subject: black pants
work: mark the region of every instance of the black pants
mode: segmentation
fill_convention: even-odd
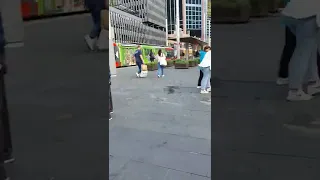
[[[280,61],[279,71],[278,72],[278,77],[283,78],[287,78],[288,76],[288,71],[289,63],[295,49],[296,45],[296,39],[295,35],[291,32],[289,28],[286,27],[285,32],[285,46],[284,46]],[[318,73],[320,76],[320,56],[318,51],[317,55]]]
[[[203,77],[203,73],[200,69],[200,74],[198,80],[198,86],[201,86],[201,82]]]

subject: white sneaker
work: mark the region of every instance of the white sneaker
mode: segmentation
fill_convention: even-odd
[[[162,75],[163,78],[165,75]]]
[[[200,93],[203,94],[207,94],[210,93],[206,90],[201,90]]]
[[[94,50],[96,45],[97,39],[93,39],[89,37],[91,36],[87,35],[84,37],[87,44],[90,50]]]
[[[287,78],[278,78],[276,82],[277,85],[285,85],[289,84],[289,79]]]
[[[309,95],[314,95],[320,93],[320,82],[318,81],[312,84],[307,87],[307,91]]]
[[[211,87],[206,89],[208,90],[206,91],[211,92]]]
[[[140,77],[140,74],[138,73],[135,74],[137,75],[135,76]]]
[[[302,90],[294,91],[290,90],[288,93],[287,100],[290,101],[305,101],[310,100],[314,97],[312,95],[308,94],[307,94],[303,91]]]
[[[202,86],[197,86],[197,89],[200,89],[201,87]]]
[[[158,75],[156,76],[159,78],[162,76]]]

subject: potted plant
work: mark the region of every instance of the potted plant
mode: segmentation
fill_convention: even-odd
[[[196,65],[200,64],[200,58],[195,58],[194,60]]]
[[[194,60],[188,60],[189,64],[189,67],[195,67],[196,65],[196,61]]]
[[[264,17],[268,16],[269,12],[269,0],[250,0],[251,10],[251,17]]]
[[[210,3],[212,3],[212,7],[211,14],[212,18],[211,18],[213,23],[245,23],[249,22],[251,9],[249,0],[215,0]]]
[[[188,69],[189,67],[189,61],[183,60],[176,60],[174,65],[175,67],[175,69]]]
[[[144,64],[147,65],[148,71],[154,71],[158,69],[157,66],[157,62],[148,62]]]
[[[172,60],[168,60],[167,62],[167,66],[165,67],[172,67],[174,65],[174,61]]]
[[[269,0],[269,7],[268,5],[269,9],[268,11],[271,13],[277,13],[279,11],[279,7],[280,3],[278,2],[281,0]]]

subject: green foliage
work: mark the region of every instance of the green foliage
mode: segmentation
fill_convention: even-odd
[[[175,64],[189,64],[189,61],[178,59],[176,61],[175,59]]]

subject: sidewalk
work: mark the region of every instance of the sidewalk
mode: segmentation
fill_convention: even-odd
[[[278,63],[284,43],[284,31],[279,18],[275,18],[258,19],[244,25],[214,25],[212,35],[214,47],[212,52],[213,56],[213,92],[212,107],[214,116],[212,120],[213,146],[213,167],[212,178],[219,180],[233,180],[237,179],[256,180],[278,180],[282,179],[299,180],[313,180],[320,179],[320,128],[319,124],[320,116],[320,97],[308,102],[290,103],[285,101],[287,87],[276,87],[275,82]]]
[[[160,180],[209,180],[211,176],[211,150],[210,146],[211,138],[211,108],[210,95],[200,95],[199,91],[196,87],[197,80],[199,73],[197,67],[186,70],[178,70],[171,68],[165,69],[165,78],[156,78],[156,72],[149,72],[148,77],[141,79],[135,77],[136,67],[117,69],[117,76],[112,79],[112,89],[114,105],[114,115],[109,127],[109,149],[110,157],[109,180],[145,180],[149,179]]]
[[[88,51],[82,36],[91,29],[91,20],[89,16],[83,15],[78,16],[28,22],[25,25],[25,48],[9,49],[7,58],[9,69],[7,79],[8,100],[11,119],[11,125],[16,162],[8,165],[9,174],[13,180],[103,180],[108,178],[106,169],[107,165],[108,138],[108,117],[107,94],[108,88],[107,53],[93,53]]]

